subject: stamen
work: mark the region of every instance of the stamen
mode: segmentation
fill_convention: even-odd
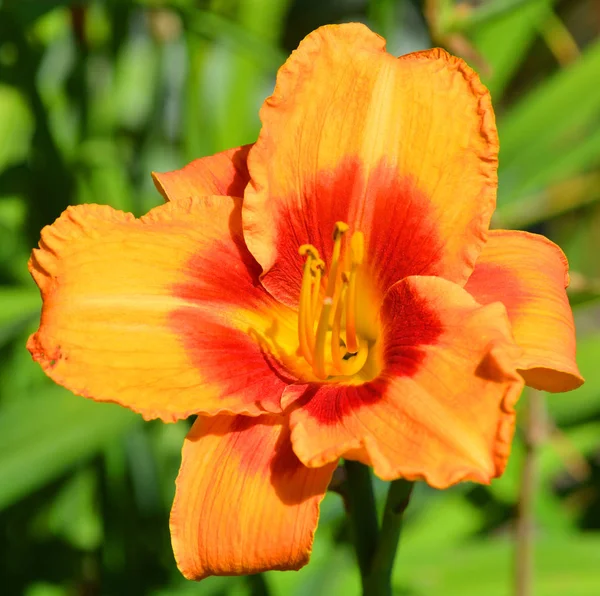
[[[333,301],[331,297],[326,297],[323,302],[323,306],[320,317],[315,340],[315,346],[313,362],[313,371],[317,377],[325,380],[328,376],[325,366],[325,346],[328,329],[328,320],[332,309]]]
[[[357,274],[359,266],[362,264],[364,256],[364,235],[360,232],[355,232],[352,236],[350,243],[351,261],[351,267],[348,286],[346,305],[346,347],[348,352],[352,354],[357,354],[359,347],[356,332],[356,312],[357,290]]]
[[[363,338],[359,343],[356,326],[358,292],[357,287],[359,270],[364,260],[364,235],[360,232],[355,232],[344,249],[344,236],[350,227],[343,222],[336,222],[333,233],[333,246],[329,270],[327,276],[324,263],[315,247],[309,244],[302,245],[299,249],[299,254],[305,257],[302,278],[298,315],[298,328],[299,348],[298,352],[312,368],[314,375],[320,379],[354,376],[362,370],[368,358],[370,344]],[[323,292],[323,278],[326,274],[327,278]],[[345,335],[342,327],[345,322]]]
[[[333,297],[334,291],[337,284],[337,272],[339,264],[341,250],[342,238],[349,228],[348,225],[343,222],[336,222],[334,229],[333,236],[334,244],[332,253],[331,262],[326,291],[326,296]]]
[[[303,357],[310,363],[312,363],[312,355],[314,348],[314,338],[312,330],[312,299],[311,295],[312,265],[313,260],[320,260],[318,252],[316,248],[308,243],[299,247],[299,255],[307,257],[304,266],[300,297],[298,320],[298,332],[300,351]]]
[[[334,319],[336,308],[340,298],[341,290],[341,285],[342,284],[338,283],[335,288],[332,300],[334,306],[331,311],[328,323],[328,327],[332,327]],[[341,276],[345,275],[343,272]]]
[[[322,275],[325,270],[325,262],[319,258],[313,262],[312,266],[313,280],[312,298],[311,315],[311,323],[316,320],[319,314],[319,300],[320,296]]]
[[[309,290],[310,296],[310,309],[308,310],[304,319],[304,329],[311,356],[314,352],[315,344],[315,332],[314,328],[319,312],[320,305],[317,303],[320,295],[321,277],[321,272],[324,271],[324,262],[319,258],[318,253],[315,248],[315,252],[310,266],[311,270],[311,289]]]

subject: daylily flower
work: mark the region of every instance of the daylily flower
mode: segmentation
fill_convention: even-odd
[[[438,488],[466,480],[486,483],[503,472],[509,454],[515,416],[513,407],[524,384],[548,391],[569,391],[583,382],[576,365],[573,321],[565,291],[568,282],[566,258],[557,246],[537,234],[488,230],[496,198],[498,141],[489,93],[463,61],[437,49],[395,58],[385,52],[385,41],[360,24],[322,27],[307,37],[279,71],[274,92],[261,109],[262,130],[256,143],[195,161],[179,171],[155,175],[156,185],[168,201],[139,219],[104,205],[71,206],[53,225],[46,227],[29,266],[44,299],[40,328],[29,340],[28,349],[52,379],[84,397],[123,404],[146,417],[171,421],[198,415],[185,443],[171,519],[172,543],[179,568],[187,578],[298,568],[307,562],[323,496],[340,457],[367,463],[381,479],[421,479]]]

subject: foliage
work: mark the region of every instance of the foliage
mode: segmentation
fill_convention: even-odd
[[[441,44],[467,59],[482,75],[494,98],[501,141],[500,193],[495,225],[543,232],[563,246],[572,264],[572,299],[580,338],[579,363],[587,384],[572,394],[547,397],[547,436],[540,453],[539,491],[536,496],[536,584],[538,596],[589,596],[599,589],[600,515],[600,267],[600,95],[596,81],[600,66],[600,28],[593,0],[372,1],[264,0],[0,0],[0,532],[0,565],[3,593],[33,596],[108,594],[171,596],[193,594],[356,594],[360,588],[339,494],[326,496],[311,563],[299,573],[274,573],[248,578],[211,578],[198,585],[183,581],[175,567],[169,543],[168,516],[186,425],[141,424],[138,417],[113,405],[87,403],[50,383],[24,350],[27,335],[36,328],[40,302],[25,265],[42,226],[52,222],[68,204],[103,202],[139,215],[161,202],[148,172],[174,169],[196,157],[254,140],[259,130],[258,107],[271,90],[276,69],[306,33],[324,23],[361,19],[386,36],[394,54]],[[512,583],[512,535],[525,445],[519,432],[506,476],[488,487],[462,485],[442,493],[419,485],[410,506],[395,581],[397,595],[508,594]]]

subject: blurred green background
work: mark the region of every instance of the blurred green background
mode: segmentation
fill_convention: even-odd
[[[523,498],[523,461],[537,465],[532,505],[536,594],[540,596],[592,596],[600,594],[600,155],[600,3],[596,0],[484,0],[458,3],[451,0],[206,0],[132,1],[0,0],[0,592],[9,596],[118,595],[351,595],[359,593],[359,580],[339,495],[327,494],[310,565],[298,573],[270,573],[249,578],[211,578],[197,585],[182,579],[176,569],[169,542],[168,517],[186,424],[147,423],[117,406],[90,403],[52,384],[32,361],[24,346],[29,333],[36,329],[40,306],[38,294],[25,263],[43,225],[51,223],[69,203],[106,203],[139,215],[161,202],[148,173],[174,169],[199,156],[255,140],[259,129],[258,107],[272,89],[276,70],[304,35],[324,23],[361,20],[385,36],[394,55],[439,44],[466,59],[489,85],[497,112],[501,143],[499,206],[493,225],[542,232],[561,245],[572,263],[571,295],[578,327],[579,364],[588,383],[574,393],[544,397],[533,418],[521,415],[510,466],[503,478],[486,487],[464,484],[442,493],[419,485],[411,503],[394,580],[397,595],[500,596],[514,594],[514,530]],[[376,483],[380,501],[386,492],[383,483]]]

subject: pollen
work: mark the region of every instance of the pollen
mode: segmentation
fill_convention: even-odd
[[[333,232],[333,250],[328,270],[317,249],[308,243],[299,247],[299,254],[305,258],[300,295],[298,318],[298,335],[299,353],[311,367],[316,377],[323,380],[339,377],[351,377],[362,370],[368,356],[368,342],[359,340],[357,329],[357,295],[358,273],[364,258],[364,237],[361,231],[355,231],[347,242],[349,227],[345,222],[336,222]]]

